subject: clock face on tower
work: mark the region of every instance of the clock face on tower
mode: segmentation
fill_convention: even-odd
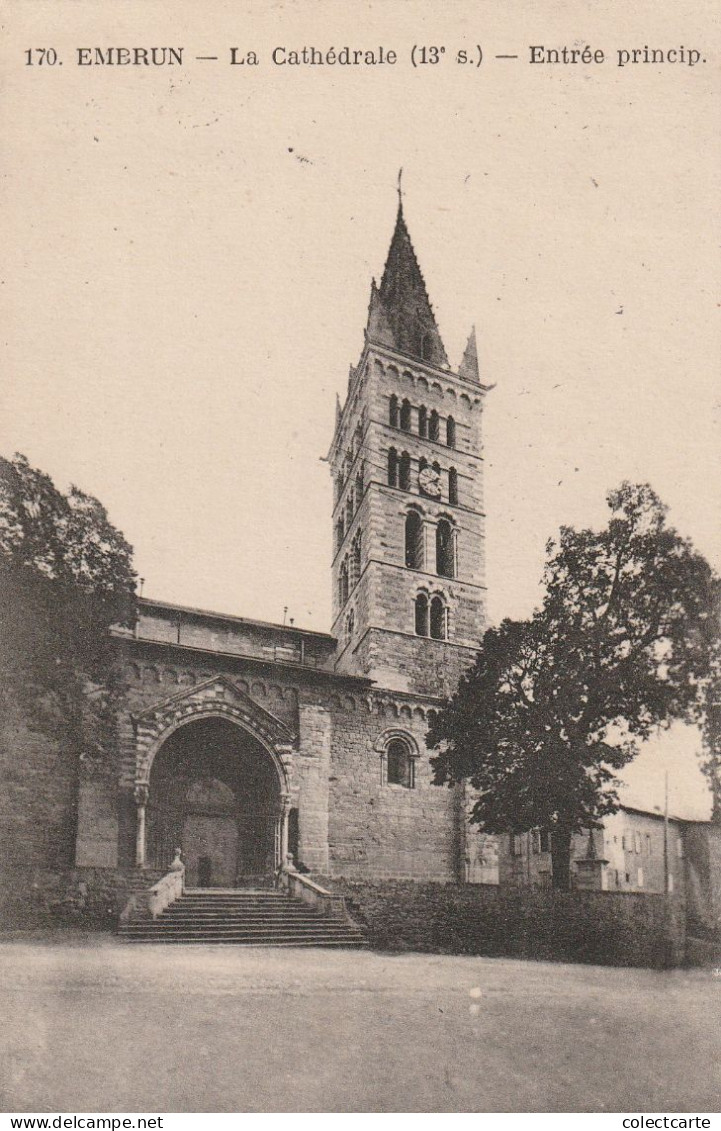
[[[418,478],[419,488],[425,494],[437,498],[441,497],[441,486],[440,475],[433,468],[425,467],[419,473]]]

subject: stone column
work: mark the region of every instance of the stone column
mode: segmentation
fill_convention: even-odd
[[[146,861],[146,808],[149,790],[148,785],[143,783],[135,783],[134,795],[136,806],[136,866],[140,868],[145,867]]]
[[[430,573],[435,572],[436,558],[436,545],[435,538],[436,524],[435,519],[429,518],[424,518],[423,523],[423,571]]]

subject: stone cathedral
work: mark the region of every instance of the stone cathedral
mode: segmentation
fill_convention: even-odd
[[[289,852],[303,872],[354,879],[402,878],[449,881],[463,879],[466,859],[466,800],[461,789],[434,786],[425,736],[430,717],[473,661],[485,624],[483,474],[481,426],[485,387],[480,380],[474,332],[456,370],[449,363],[400,204],[381,283],[372,282],[363,351],[349,374],[345,404],[339,404],[328,459],[333,481],[333,624],[328,634],[140,598],[136,628],[115,633],[126,688],[114,768],[64,773],[49,750],[25,751],[52,786],[22,834],[37,885],[44,886],[61,872],[79,881],[112,883],[138,868],[159,876],[181,846],[189,887],[239,887],[271,876]],[[55,833],[48,835],[41,804],[52,807]]]

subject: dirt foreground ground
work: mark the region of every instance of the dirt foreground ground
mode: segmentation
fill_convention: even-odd
[[[129,946],[109,936],[85,936],[64,932],[50,938],[0,937],[0,1098],[4,1112],[578,1112],[718,1112],[721,978],[702,970],[662,972],[414,954],[395,956],[367,952],[194,946]]]

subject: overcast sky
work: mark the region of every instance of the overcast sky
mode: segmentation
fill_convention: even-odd
[[[721,564],[719,468],[719,336],[717,98],[710,67],[529,67],[528,43],[668,46],[709,41],[711,6],[701,1],[660,14],[655,6],[554,4],[552,15],[522,4],[500,15],[496,5],[411,3],[175,6],[172,23],[157,5],[102,4],[10,5],[15,64],[6,68],[4,213],[14,224],[5,259],[4,300],[9,312],[0,452],[22,451],[64,488],[72,481],[100,498],[133,545],[147,595],[269,620],[282,620],[285,605],[298,624],[327,630],[330,620],[331,485],[324,457],[332,435],[335,399],[362,347],[371,277],[381,273],[395,218],[397,169],[403,165],[407,220],[452,365],[458,364],[471,323],[477,326],[482,379],[497,386],[487,399],[485,442],[489,606],[492,618],[529,613],[538,599],[544,542],[561,525],[605,522],[604,493],[625,478],[650,482],[670,507],[672,520],[718,568]],[[158,70],[74,66],[77,45],[184,44],[187,56],[219,54],[221,60]],[[271,47],[394,46],[402,63],[364,72],[270,66]],[[63,70],[22,66],[21,51],[41,27],[63,58]],[[412,43],[447,43],[448,58],[431,71],[405,63]],[[230,46],[257,47],[264,62],[252,72],[225,62]],[[479,70],[454,65],[454,49],[481,41],[485,60]],[[518,51],[516,62],[491,58]]]

